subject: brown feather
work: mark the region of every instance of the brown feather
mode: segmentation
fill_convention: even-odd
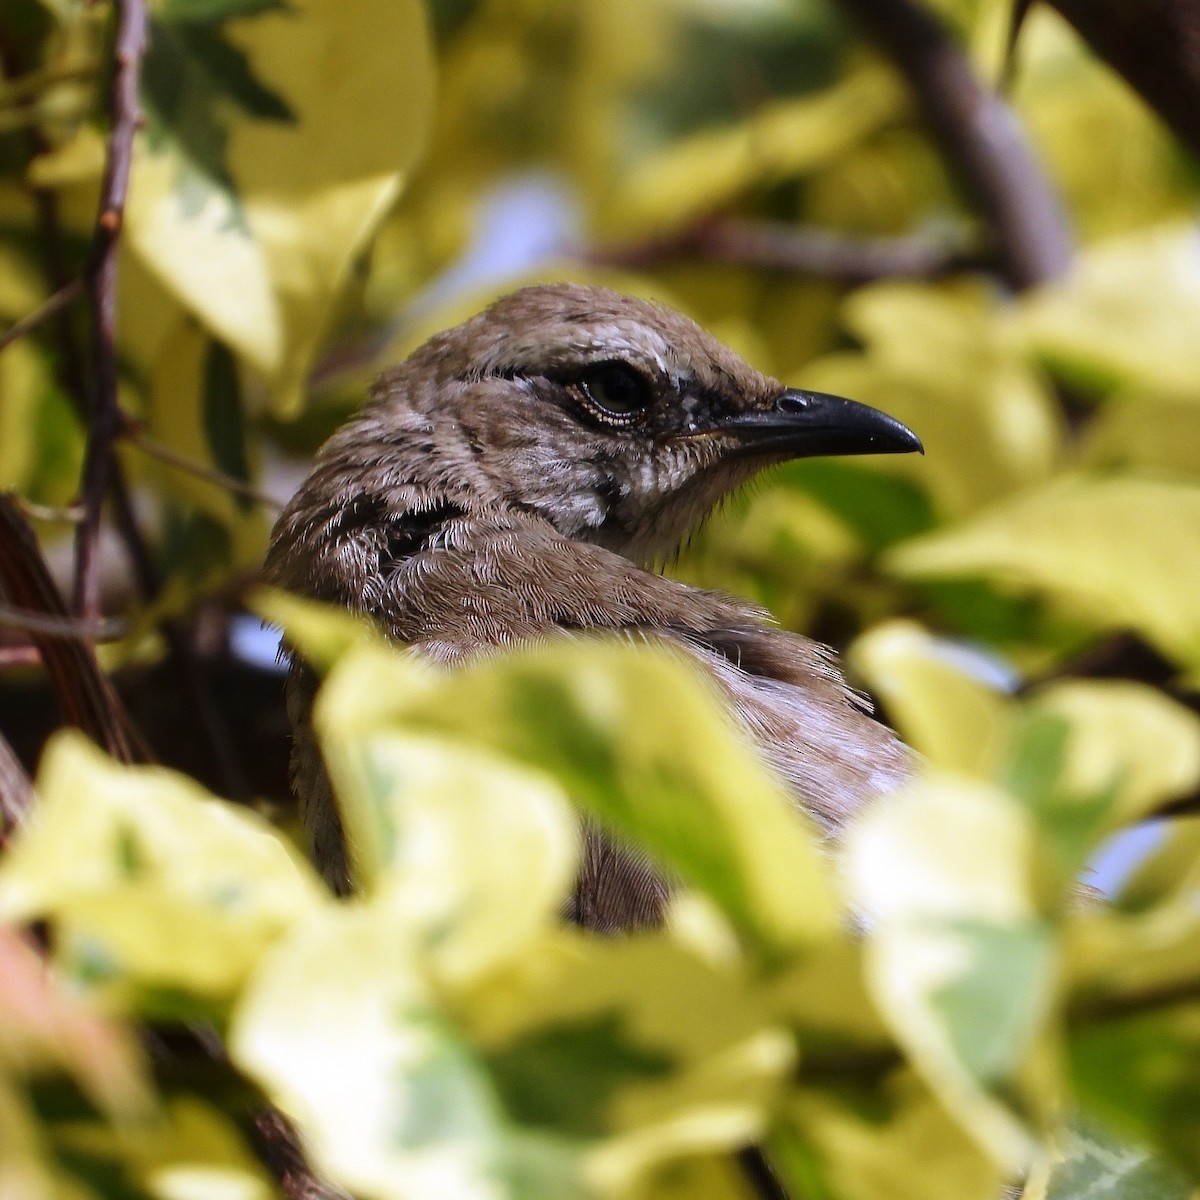
[[[845,683],[828,648],[772,625],[768,614],[742,600],[663,577],[647,567],[670,556],[719,500],[755,473],[789,454],[734,454],[722,424],[743,413],[768,413],[784,391],[677,312],[595,288],[558,285],[522,290],[426,344],[382,378],[369,403],[321,448],[312,472],[275,525],[267,568],[273,581],[293,591],[371,615],[390,637],[446,664],[504,646],[587,631],[665,639],[697,660],[770,766],[831,837],[860,806],[904,781],[910,754]],[[592,830],[574,909],[577,920],[601,930],[651,924],[658,919],[668,889],[649,867],[618,851]],[[289,710],[296,732],[293,772],[318,863],[340,891],[350,886],[341,830],[309,722],[314,679],[297,663],[289,680]],[[592,407],[587,381],[597,365],[616,362],[638,373],[649,397],[632,422]]]

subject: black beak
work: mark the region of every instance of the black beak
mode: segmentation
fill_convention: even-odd
[[[721,422],[719,432],[733,435],[735,442],[733,453],[737,455],[780,455],[788,457],[925,452],[920,439],[902,423],[880,411],[858,402],[823,393],[787,389],[779,395],[772,410],[743,413]]]

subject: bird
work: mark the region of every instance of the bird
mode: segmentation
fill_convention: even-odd
[[[844,678],[830,648],[779,627],[768,613],[747,600],[673,579],[659,572],[721,501],[768,467],[802,456],[924,452],[916,434],[883,412],[852,400],[786,386],[757,370],[689,318],[659,303],[576,282],[528,286],[500,298],[464,323],[435,335],[379,378],[365,404],[318,450],[313,467],[274,525],[265,569],[268,580],[289,591],[366,615],[392,640],[447,668],[508,647],[568,636],[608,634],[673,645],[706,672],[722,704],[796,802],[833,843],[847,820],[868,802],[900,787],[912,770],[912,754]],[[567,917],[604,934],[659,924],[671,886],[646,860],[586,826],[581,871]],[[286,701],[293,730],[291,775],[316,862],[336,892],[352,886],[343,833],[310,720],[317,677],[300,659],[292,658]]]

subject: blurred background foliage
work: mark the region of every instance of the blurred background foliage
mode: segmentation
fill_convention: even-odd
[[[110,149],[115,30],[141,3],[5,0],[0,33],[0,488],[16,494],[38,542],[0,527],[0,816],[7,849],[0,874],[0,1195],[26,1197],[398,1197],[768,1197],[802,1200],[997,1200],[1009,1186],[1033,1200],[1183,1200],[1200,1182],[1200,337],[1197,129],[1156,91],[1139,96],[1146,47],[1166,47],[1157,74],[1200,108],[1192,0],[1054,0],[152,0],[117,278],[115,476],[98,561],[103,627],[72,625],[55,593],[78,590],[81,467],[97,445],[97,215]],[[278,505],[381,367],[518,283],[567,277],[668,300],[785,382],[846,394],[886,409],[920,432],[926,457],[791,463],[728,504],[670,570],[762,601],[787,625],[832,643],[928,765],[918,782],[866,817],[831,864],[677,662],[597,646],[521,655],[439,679],[341,618],[275,596],[246,601]],[[279,678],[254,635],[265,612],[330,672],[317,711],[347,822],[358,831],[362,902],[333,902],[295,851]],[[572,804],[646,847],[686,882],[664,932],[604,943],[558,925],[577,855]],[[1104,902],[1079,893],[1115,833],[1133,828],[1149,851],[1103,877]],[[165,766],[120,766],[59,726],[65,722]],[[744,1148],[758,1141],[780,1179],[763,1180]],[[89,660],[61,649],[93,640],[114,692]],[[33,817],[23,775],[41,760]]]

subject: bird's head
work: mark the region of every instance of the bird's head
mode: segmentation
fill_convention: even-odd
[[[670,556],[720,499],[763,468],[793,458],[817,455],[911,452],[922,444],[903,424],[876,410],[849,400],[787,387],[757,371],[686,317],[664,306],[595,287],[559,284],[527,288],[502,298],[473,319],[430,340],[380,385],[380,400],[418,410],[435,444],[460,434],[470,462],[494,496],[539,512],[567,536],[600,544],[645,563]]]

